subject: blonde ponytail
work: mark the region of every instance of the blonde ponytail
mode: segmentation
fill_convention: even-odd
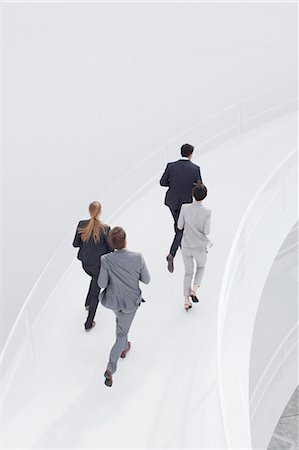
[[[91,218],[88,223],[85,227],[78,227],[78,232],[83,242],[86,242],[92,237],[96,244],[100,239],[100,235],[106,232],[107,228],[107,225],[97,218],[100,216],[102,207],[100,203],[94,200],[89,206],[89,211]]]

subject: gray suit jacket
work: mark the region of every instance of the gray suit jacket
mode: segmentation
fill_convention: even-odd
[[[99,295],[99,299],[104,307],[117,311],[121,311],[125,313],[130,313],[136,310],[140,304],[142,299],[142,293],[139,285],[139,281],[148,284],[150,280],[150,276],[143,257],[140,253],[136,253],[126,249],[123,249],[101,256],[101,267],[98,279],[98,285],[105,290]]]
[[[206,235],[210,233],[211,214],[211,210],[207,208],[200,202],[195,201],[190,204],[183,204],[181,208],[177,226],[181,231],[183,228],[182,247],[194,248],[199,247],[203,249],[207,247],[210,242]]]

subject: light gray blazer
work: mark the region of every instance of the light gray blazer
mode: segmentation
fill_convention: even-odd
[[[194,248],[199,247],[204,249],[210,244],[210,240],[206,237],[210,232],[211,214],[211,210],[205,207],[201,202],[194,201],[190,204],[183,204],[181,208],[179,217],[177,225],[178,229],[183,230],[183,235],[181,243],[182,247]]]
[[[125,313],[129,313],[135,311],[141,303],[142,297],[142,293],[139,284],[139,280],[148,285],[151,278],[142,255],[138,253],[124,249],[115,251],[115,252],[106,254],[101,257],[101,267],[98,279],[98,285],[105,290],[99,295],[99,299],[104,307],[117,311],[121,311]]]

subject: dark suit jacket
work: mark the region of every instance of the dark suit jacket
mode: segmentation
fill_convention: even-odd
[[[196,165],[189,160],[185,159],[181,159],[175,162],[168,163],[166,168],[161,178],[160,183],[161,186],[168,186],[169,188],[166,193],[165,200],[165,205],[169,206],[171,209],[178,210],[183,203],[192,203],[192,189],[195,183],[199,181],[202,182],[200,170],[200,167]]]
[[[73,247],[79,247],[77,258],[85,264],[90,265],[99,265],[101,256],[108,253],[113,251],[108,241],[108,234],[110,230],[109,226],[107,230],[107,234],[101,233],[99,242],[94,242],[93,238],[90,238],[87,242],[83,242],[78,231],[78,227],[83,227],[88,224],[89,220],[83,220],[79,222],[77,227],[76,232],[73,243]]]

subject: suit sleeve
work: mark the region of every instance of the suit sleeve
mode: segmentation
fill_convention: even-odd
[[[160,180],[160,184],[161,186],[165,186],[168,187],[169,185],[169,163],[168,163],[164,172]]]
[[[182,205],[179,216],[177,224],[177,228],[180,230],[183,230],[185,225],[184,212],[184,205]]]
[[[80,221],[78,225],[78,227],[77,225],[75,236],[73,242],[73,246],[76,247],[80,247],[81,245],[81,240],[80,236],[78,232],[78,228],[80,225]]]
[[[140,278],[140,281],[146,284],[148,284],[150,281],[150,275],[143,257],[144,256],[140,255],[141,257]]]
[[[99,275],[98,280],[98,285],[101,289],[105,289],[108,285],[109,278],[107,268],[106,266],[104,257],[102,255],[101,262],[101,266]]]
[[[211,212],[209,212],[206,218],[204,225],[204,234],[206,235],[210,234],[211,218]]]
[[[198,167],[199,177],[198,182],[199,180],[201,184],[202,182],[202,180],[200,167]]]

